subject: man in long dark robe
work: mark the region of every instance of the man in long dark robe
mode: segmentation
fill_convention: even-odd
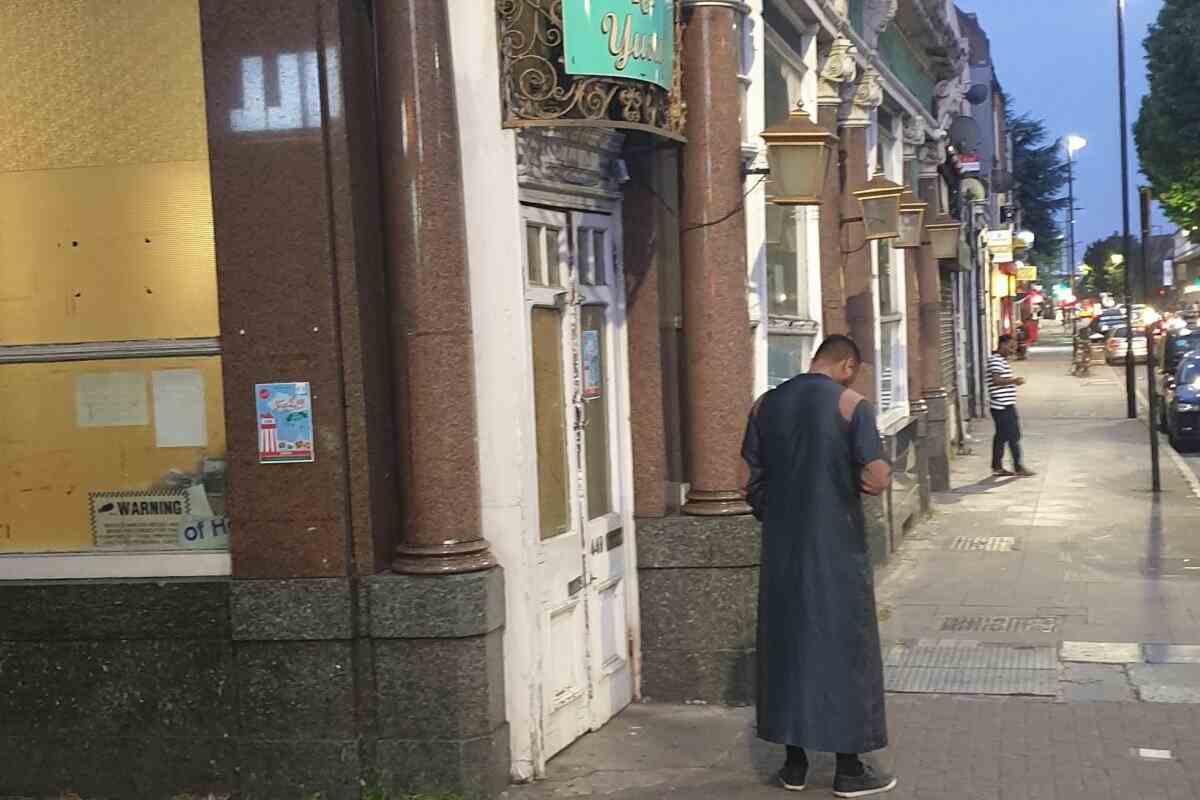
[[[890,468],[883,458],[874,412],[867,400],[850,389],[862,360],[858,348],[848,336],[827,337],[816,353],[809,373],[799,375],[761,397],[751,412],[742,451],[751,471],[746,497],[763,528],[757,639],[757,735],[764,740],[787,745],[787,761],[778,776],[786,789],[803,790],[808,766],[805,748],[838,754],[834,793],[840,797],[864,797],[892,790],[897,781],[860,760],[859,754],[884,748],[887,741],[882,665],[871,563],[866,540],[861,494],[881,495],[890,481]]]

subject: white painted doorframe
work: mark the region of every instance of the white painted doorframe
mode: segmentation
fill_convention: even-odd
[[[626,325],[619,216],[523,206],[527,313],[539,323],[531,325],[535,392],[549,408],[546,383],[549,347],[543,342],[539,357],[537,336],[557,324],[561,334],[562,407],[566,437],[565,459],[568,529],[544,525],[540,505],[531,540],[535,549],[532,594],[537,597],[535,626],[539,629],[532,680],[535,775],[545,775],[546,761],[587,731],[597,729],[632,700],[635,691],[637,639],[636,563],[632,514],[632,474]],[[557,256],[558,264],[535,265],[541,276],[531,276],[530,253],[548,262]],[[607,459],[589,458],[588,444],[607,448]],[[593,514],[588,502],[606,506]]]

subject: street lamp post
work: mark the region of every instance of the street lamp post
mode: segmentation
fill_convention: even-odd
[[[1087,140],[1080,136],[1074,135],[1068,135],[1065,140],[1068,158],[1069,213],[1068,217],[1069,239],[1068,249],[1070,261],[1070,290],[1074,296],[1076,289],[1075,225],[1075,203],[1073,185],[1073,160],[1075,152],[1087,146]],[[1072,316],[1072,328],[1073,340],[1077,335],[1078,309],[1076,300],[1076,309]]]
[[[1124,281],[1126,324],[1129,346],[1126,353],[1126,377],[1127,415],[1129,419],[1135,419],[1137,415],[1135,359],[1133,351],[1132,296],[1130,242],[1129,178],[1128,173],[1128,136],[1126,90],[1125,39],[1124,0],[1117,0],[1118,42],[1118,61],[1121,159],[1121,189],[1123,220],[1122,251],[1125,268]]]

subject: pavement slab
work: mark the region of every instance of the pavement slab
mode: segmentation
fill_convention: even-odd
[[[1100,365],[1084,380],[1068,376],[1069,350],[1051,347],[1013,365],[1027,380],[1018,398],[1031,479],[996,479],[989,474],[990,423],[971,421],[970,453],[952,462],[952,490],[933,495],[933,514],[913,530],[877,577],[877,594],[889,693],[890,748],[872,757],[901,778],[893,798],[976,800],[1152,800],[1200,800],[1200,567],[1200,479],[1200,454],[1174,454],[1163,441],[1163,493],[1151,494],[1146,420],[1127,420],[1121,373]],[[581,797],[725,799],[786,797],[773,780],[784,750],[754,737],[754,709],[637,704],[551,761],[546,780],[508,790],[510,800]],[[814,753],[808,793],[829,797],[833,756]]]

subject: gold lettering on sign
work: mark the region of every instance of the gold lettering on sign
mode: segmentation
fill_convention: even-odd
[[[614,65],[617,70],[624,71],[630,59],[649,61],[659,64],[663,63],[659,37],[655,34],[636,33],[633,29],[633,14],[626,15],[623,25],[619,24],[615,13],[604,14],[601,24],[601,31],[608,36],[609,53],[615,58]]]

